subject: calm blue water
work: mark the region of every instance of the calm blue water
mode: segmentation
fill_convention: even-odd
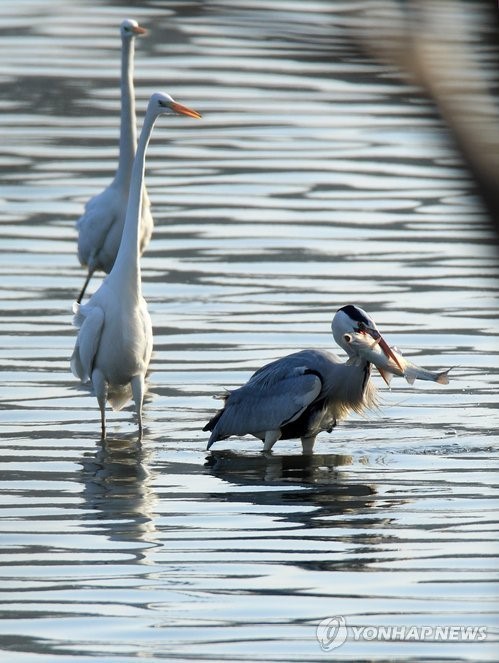
[[[19,0],[0,4],[1,155],[0,278],[0,467],[0,650],[10,663],[57,661],[213,660],[217,661],[434,660],[496,660],[498,633],[497,553],[499,328],[497,255],[482,212],[460,160],[430,103],[385,65],[374,62],[359,50],[351,32],[367,3],[272,1],[263,3],[142,2]],[[147,180],[157,229],[143,261],[143,286],[153,321],[155,341],[145,413],[146,437],[139,448],[131,409],[108,415],[108,441],[102,444],[96,400],[73,379],[68,366],[75,339],[71,308],[84,276],[75,254],[75,223],[86,200],[107,185],[115,169],[118,128],[119,22],[130,15],[151,30],[136,46],[137,108],[141,120],[149,94],[160,88],[204,114],[202,123],[161,117],[149,147]],[[329,324],[336,308],[351,301],[367,308],[389,341],[419,364],[432,369],[454,366],[450,386],[393,381],[391,391],[376,377],[382,396],[381,410],[343,423],[332,433],[320,435],[313,459],[302,459],[298,441],[279,442],[271,459],[260,456],[260,442],[247,438],[217,443],[208,455],[202,426],[219,405],[212,395],[241,384],[264,362],[303,347],[333,347]],[[353,626],[486,626],[486,641],[356,641]],[[345,616],[349,638],[339,649],[323,652],[315,636],[319,622],[337,616]]]

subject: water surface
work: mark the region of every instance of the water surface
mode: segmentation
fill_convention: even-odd
[[[497,552],[499,328],[497,322],[497,255],[480,205],[452,143],[430,103],[389,68],[367,58],[350,36],[364,3],[278,1],[262,3],[197,2],[141,3],[18,0],[13,7],[0,4],[1,156],[0,332],[1,512],[1,596],[0,647],[10,662],[143,660],[292,661],[417,659],[494,660],[498,636]],[[155,344],[144,416],[147,430],[142,447],[136,443],[132,408],[108,415],[108,441],[100,443],[97,401],[70,374],[69,361],[75,338],[70,307],[84,277],[75,255],[75,223],[86,200],[106,186],[115,171],[118,128],[119,22],[130,15],[151,29],[136,45],[137,107],[141,120],[149,94],[160,88],[203,113],[203,122],[160,117],[149,149],[147,179],[156,225],[154,238],[143,260],[143,287],[153,321]],[[390,391],[377,376],[383,406],[365,418],[355,417],[319,437],[313,459],[303,459],[298,441],[279,442],[271,459],[260,455],[260,442],[247,438],[217,443],[208,455],[202,426],[219,405],[212,395],[241,384],[264,362],[303,347],[333,347],[329,324],[335,309],[352,301],[370,311],[390,342],[428,369],[455,366],[449,387],[395,380]],[[355,642],[352,625],[487,626],[486,642]],[[322,652],[314,634],[321,619],[344,615],[350,629],[348,641],[334,652]]]

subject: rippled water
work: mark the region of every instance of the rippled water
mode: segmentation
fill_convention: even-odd
[[[388,68],[366,58],[351,40],[351,28],[364,2],[140,2],[135,6],[106,1],[19,0],[0,4],[1,158],[0,328],[1,342],[1,596],[0,647],[9,662],[140,660],[294,661],[411,659],[494,660],[498,637],[497,551],[499,328],[497,321],[497,255],[472,187],[432,106]],[[97,403],[71,376],[68,362],[75,339],[70,307],[84,277],[75,255],[75,222],[87,199],[108,184],[116,165],[119,51],[118,23],[129,14],[151,29],[136,45],[136,84],[140,117],[151,92],[162,88],[203,113],[203,122],[160,118],[149,149],[147,181],[156,223],[154,238],[142,262],[144,287],[154,325],[155,342],[145,414],[146,440],[138,447],[131,409],[109,415],[109,440],[100,443]],[[379,380],[383,406],[365,419],[354,417],[318,439],[314,458],[302,459],[298,441],[279,441],[271,458],[260,456],[260,443],[249,438],[219,442],[208,455],[202,426],[218,405],[211,395],[242,383],[261,363],[302,347],[332,347],[329,327],[335,309],[351,301],[368,308],[389,340],[420,364],[432,368],[455,366],[449,386],[396,381],[390,392]],[[487,626],[484,642],[354,640],[352,627],[366,626]],[[315,637],[320,620],[344,615],[350,638],[340,649],[324,653]]]

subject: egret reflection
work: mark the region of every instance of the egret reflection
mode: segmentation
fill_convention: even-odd
[[[155,507],[157,500],[152,484],[153,476],[149,468],[152,452],[147,446],[126,438],[110,438],[100,442],[96,452],[85,455],[81,461],[84,484],[85,505],[88,509],[88,514],[85,520],[91,520],[87,527],[102,529],[111,540],[149,543],[154,544],[156,540]],[[146,562],[149,546],[133,550],[138,562]],[[94,512],[97,514],[98,525],[95,524]]]

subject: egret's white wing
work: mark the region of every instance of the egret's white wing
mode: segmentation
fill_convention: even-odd
[[[84,319],[81,325],[74,350],[71,359],[71,369],[74,376],[79,378],[82,382],[88,382],[92,373],[93,363],[100,341],[105,318],[103,310],[100,307],[94,306],[87,309],[84,314]],[[78,314],[82,315],[81,308]]]
[[[118,208],[115,198],[117,192],[107,189],[89,203],[84,213],[77,222],[77,228],[79,233],[78,240],[78,256],[81,264],[87,265],[92,255],[97,254],[102,247],[108,234],[110,229],[117,218]]]

